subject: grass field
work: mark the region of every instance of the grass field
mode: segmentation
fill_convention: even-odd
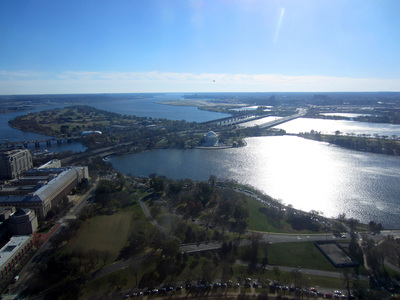
[[[101,215],[97,216],[85,223],[77,237],[70,242],[69,249],[71,250],[79,248],[85,251],[92,249],[95,249],[101,251],[110,251],[111,259],[114,260],[118,257],[120,250],[126,245],[128,237],[136,221],[141,220],[148,222],[138,204],[134,204],[119,211],[111,215]]]
[[[269,259],[271,264],[287,266],[292,267],[296,267],[300,266],[307,269],[313,269],[329,271],[338,271],[326,258],[317,248],[312,242],[297,242],[295,243],[287,243],[273,244],[269,245],[268,254],[269,252]]]
[[[271,224],[266,216],[259,211],[261,204],[255,200],[249,197],[247,201],[248,208],[249,212],[249,219],[248,228],[249,230],[269,232],[275,232],[277,233],[288,232],[285,230],[287,226],[282,226],[283,228],[278,227]]]
[[[297,242],[295,243],[286,243],[270,244],[268,247],[268,257],[270,265],[285,266],[294,268],[299,267],[306,269],[313,269],[320,270],[337,272],[337,270],[325,257],[315,246],[312,242]],[[264,254],[264,250],[265,244],[261,244],[259,250],[259,257],[261,258]],[[240,253],[243,253],[245,245],[244,247],[240,247]]]
[[[279,224],[274,224],[268,219],[269,218],[258,210],[264,205],[250,197],[247,198],[247,203],[249,214],[248,230],[267,232],[282,233],[295,233],[310,234],[317,233],[309,230],[294,230],[291,225],[284,220],[283,217]]]

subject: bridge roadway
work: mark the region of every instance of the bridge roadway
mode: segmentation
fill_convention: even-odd
[[[66,141],[69,143],[73,140],[78,140],[81,138],[79,137],[52,137],[50,138],[46,138],[34,140],[20,141],[0,140],[0,147],[13,147],[16,145],[25,145],[26,148],[28,144],[34,144],[36,148],[40,148],[40,143],[46,143],[47,146],[50,146],[52,142],[56,142],[56,143],[61,145],[62,141]]]
[[[305,109],[299,109],[299,111],[297,114],[274,120],[270,122],[268,122],[259,126],[261,128],[270,128],[281,124],[304,116],[307,112],[307,110]]]
[[[264,115],[263,116],[245,115],[241,115],[243,116],[232,117],[228,117],[201,123],[202,124],[220,124],[225,126],[236,125],[265,118],[269,117]],[[303,116],[307,113],[307,109],[305,108],[298,108],[296,114],[271,121],[261,125],[258,126],[261,128],[270,128],[281,124]]]

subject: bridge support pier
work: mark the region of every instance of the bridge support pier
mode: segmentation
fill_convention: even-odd
[[[23,144],[25,148],[28,148],[28,143],[25,143]]]
[[[51,143],[48,139],[48,141],[46,141],[46,145],[49,147],[51,147]]]
[[[60,144],[62,143],[60,138],[58,141],[57,139],[57,144],[61,145]]]
[[[35,148],[40,148],[40,143],[39,142],[35,142]]]

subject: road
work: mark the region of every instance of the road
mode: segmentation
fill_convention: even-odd
[[[271,270],[276,267],[278,267],[281,271],[288,272],[292,272],[293,270],[297,270],[304,274],[310,275],[327,277],[336,278],[343,278],[340,276],[342,276],[340,272],[325,271],[319,270],[308,269],[288,267],[286,266],[273,266],[269,265],[265,268]],[[247,266],[248,264],[249,263],[245,262],[238,260],[237,259],[236,264]],[[368,281],[369,280],[368,276],[359,276],[359,279],[362,280]]]

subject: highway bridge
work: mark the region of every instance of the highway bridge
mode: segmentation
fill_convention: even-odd
[[[66,143],[64,142],[70,143],[75,140],[79,140],[81,138],[79,137],[54,137],[50,138],[46,138],[34,140],[20,141],[0,140],[0,148],[11,148],[17,146],[22,145],[26,148],[28,148],[28,145],[34,145],[36,149],[37,148],[41,148],[40,147],[45,144],[48,148],[49,147],[53,144],[59,144]]]
[[[244,123],[261,119],[269,117],[265,115],[259,116],[246,114],[246,115],[237,116],[233,116],[219,119],[200,123],[203,124],[212,124],[226,126],[238,125]],[[298,108],[296,114],[271,121],[258,126],[261,128],[270,128],[297,118],[302,117],[307,113],[307,109],[303,108]]]
[[[261,128],[270,128],[281,124],[295,119],[301,117],[303,117],[307,112],[307,110],[305,109],[299,109],[299,111],[297,114],[285,117],[271,121],[261,125],[258,126]]]

